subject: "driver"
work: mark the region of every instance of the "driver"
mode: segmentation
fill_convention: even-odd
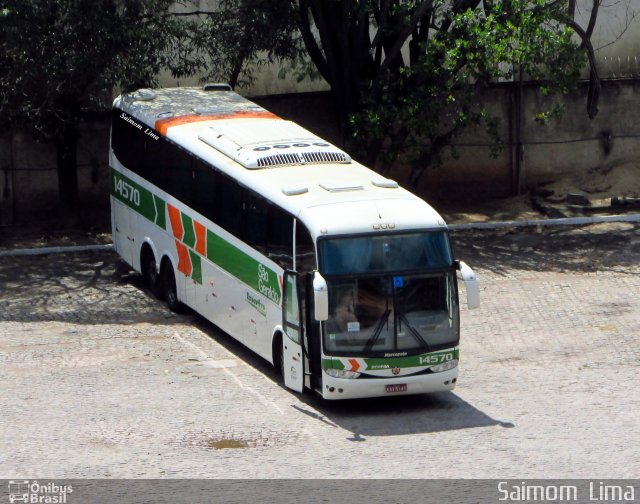
[[[334,313],[334,320],[339,331],[342,332],[348,332],[349,327],[349,323],[357,323],[358,320],[355,314],[355,294],[353,290],[349,289],[341,294],[338,299],[338,303],[336,305]]]

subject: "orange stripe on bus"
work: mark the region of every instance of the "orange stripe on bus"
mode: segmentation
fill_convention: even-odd
[[[182,240],[184,232],[180,211],[172,205],[167,204],[168,211],[173,232],[175,239]]]
[[[249,118],[272,119],[282,119],[269,111],[239,111],[234,113],[224,114],[202,115],[195,114],[156,120],[155,125],[155,129],[166,136],[168,128],[176,126],[198,122],[227,119],[244,119]]]
[[[192,266],[187,246],[183,244],[176,240],[176,246],[178,254],[179,263],[177,269],[186,276],[190,276],[192,271]]]
[[[196,236],[195,251],[201,255],[206,257],[206,229],[203,225],[198,222],[194,220],[193,222],[195,234]]]

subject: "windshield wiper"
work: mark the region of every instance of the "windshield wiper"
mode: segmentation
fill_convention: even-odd
[[[428,351],[430,350],[430,346],[413,326],[409,322],[405,314],[399,313],[398,317],[402,323],[404,323],[406,327],[414,338]]]
[[[372,348],[375,344],[384,326],[388,319],[390,312],[391,314],[391,309],[387,309],[382,316],[377,325],[374,332],[371,336],[367,341],[363,351],[365,354],[371,351]]]

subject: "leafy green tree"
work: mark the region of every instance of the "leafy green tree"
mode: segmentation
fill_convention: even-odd
[[[205,74],[205,79],[228,82],[233,89],[238,85],[246,85],[254,82],[258,71],[270,63],[291,64],[301,64],[305,51],[298,34],[297,9],[294,3],[289,1],[249,0],[219,0],[217,8],[211,11],[197,11],[201,21],[200,30],[200,37],[196,42],[198,52],[209,62]]]
[[[114,89],[130,89],[154,85],[158,72],[167,68],[176,76],[190,75],[196,71],[200,62],[194,57],[189,44],[194,28],[193,22],[170,15],[167,10],[173,2],[169,0],[0,0],[0,120],[4,129],[15,128],[29,129],[37,140],[54,143],[57,151],[57,165],[61,210],[72,210],[78,202],[77,146],[80,139],[79,122],[93,112],[103,110],[108,106]]]
[[[516,74],[543,81],[543,92],[567,92],[576,85],[587,56],[592,64],[589,116],[595,116],[599,82],[588,37],[569,15],[566,2],[553,0],[390,0],[298,0],[300,28],[308,53],[322,75],[330,85],[342,127],[355,139],[367,162],[384,172],[402,154],[404,160],[410,162],[412,183],[416,185],[427,167],[439,163],[444,149],[469,125],[484,125],[494,139],[495,151],[500,148],[497,119],[490,116],[478,99],[478,92],[500,79],[513,79]],[[558,107],[539,112],[543,120]]]

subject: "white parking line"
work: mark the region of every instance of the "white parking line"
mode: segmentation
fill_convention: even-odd
[[[277,410],[280,414],[284,414],[284,412],[275,402],[270,400],[250,386],[244,384],[236,374],[231,371],[230,366],[226,365],[222,365],[218,367],[222,369],[235,381],[239,388],[251,394],[259,400],[263,405],[272,407]],[[213,361],[200,347],[182,337],[176,332],[174,332],[172,337],[194,350],[205,360],[211,362]]]

